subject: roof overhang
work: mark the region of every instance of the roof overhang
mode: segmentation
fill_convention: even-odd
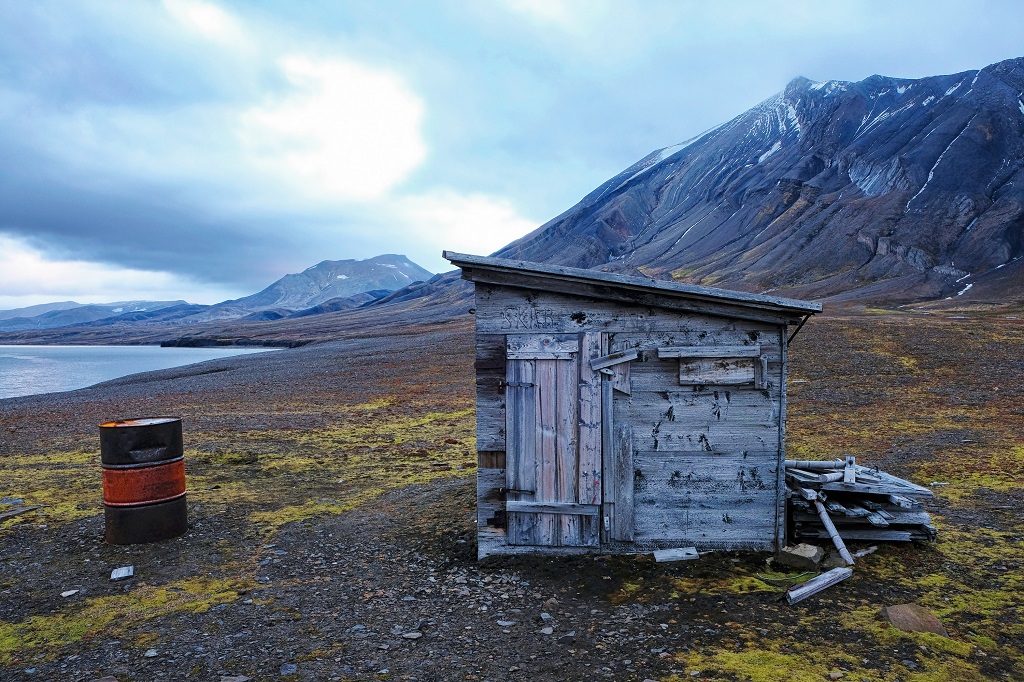
[[[444,251],[442,256],[462,270],[462,278],[476,282],[575,295],[634,304],[779,324],[800,324],[810,316],[823,310],[820,303],[624,275],[585,269],[537,263],[519,260],[470,255]]]

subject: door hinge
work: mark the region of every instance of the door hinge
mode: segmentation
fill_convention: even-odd
[[[517,494],[536,494],[536,490],[529,490],[508,488],[501,487],[503,488],[499,488],[499,493],[502,494],[512,493]]]
[[[519,387],[524,388],[531,388],[535,386],[535,383],[519,382],[508,382],[502,379],[499,383],[499,387],[504,388],[508,387],[515,388]]]

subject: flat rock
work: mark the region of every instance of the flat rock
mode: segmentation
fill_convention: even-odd
[[[776,561],[780,564],[800,569],[811,570],[816,569],[823,559],[825,554],[824,549],[818,546],[802,543],[797,545],[787,547],[780,551],[776,557]]]
[[[948,637],[948,632],[934,614],[929,610],[916,604],[901,604],[882,608],[880,614],[884,620],[900,630],[914,632],[929,632]]]

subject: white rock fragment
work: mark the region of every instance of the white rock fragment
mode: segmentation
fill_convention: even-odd
[[[130,565],[113,569],[110,576],[110,581],[116,581],[130,578],[134,576],[134,565]]]

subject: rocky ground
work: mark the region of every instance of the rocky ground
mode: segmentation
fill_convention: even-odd
[[[0,522],[0,678],[15,680],[414,680],[898,680],[913,682],[1024,679],[1024,520],[1022,516],[1024,331],[1014,319],[956,320],[900,315],[813,319],[792,344],[788,433],[790,456],[826,458],[847,453],[920,483],[939,482],[930,511],[941,535],[932,546],[886,546],[858,562],[853,578],[791,608],[781,598],[785,587],[808,576],[770,564],[766,555],[717,553],[677,564],[655,564],[649,556],[511,560],[483,565],[475,561],[472,341],[471,321],[381,338],[358,338],[140,375],[70,393],[0,401],[0,511],[46,505]],[[102,544],[97,423],[114,418],[171,414],[184,417],[191,527],[185,536],[156,544],[121,547]],[[896,631],[877,618],[881,606],[919,603],[938,615],[951,637]],[[133,564],[133,579],[111,582],[111,569]]]

